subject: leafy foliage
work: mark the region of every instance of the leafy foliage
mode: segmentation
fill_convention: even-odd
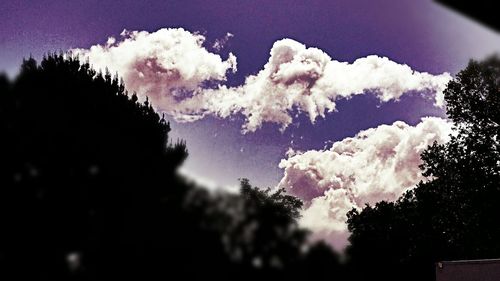
[[[322,244],[311,245],[306,241],[307,233],[298,227],[296,222],[301,202],[281,191],[271,192],[252,187],[247,180],[243,180],[241,194],[212,194],[187,182],[176,174],[176,169],[188,155],[184,142],[171,143],[168,139],[169,123],[159,117],[148,100],[142,101],[134,94],[130,96],[118,78],[107,71],[99,73],[77,59],[63,54],[50,54],[38,64],[32,57],[23,62],[19,76],[12,82],[0,76],[0,148],[2,168],[0,172],[0,280],[15,275],[17,279],[40,280],[69,279],[98,280],[128,278],[143,280],[181,276],[196,278],[231,278],[237,273],[242,277],[256,277],[265,274],[286,275],[325,270],[326,265],[319,261],[328,261],[328,266],[335,265],[336,257]]]
[[[496,258],[500,257],[500,246],[497,241],[500,236],[500,204],[500,122],[500,58],[492,57],[482,62],[473,61],[450,82],[445,92],[448,115],[454,123],[457,134],[451,136],[449,143],[432,145],[421,156],[423,160],[422,171],[430,180],[419,184],[395,203],[381,202],[373,206],[367,206],[361,212],[354,210],[349,213],[348,227],[352,233],[350,240],[352,244],[348,251],[352,268],[364,270],[358,277],[362,280],[373,274],[391,280],[434,280],[434,263],[441,260]]]

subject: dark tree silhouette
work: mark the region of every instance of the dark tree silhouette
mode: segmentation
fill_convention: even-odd
[[[408,192],[395,203],[381,202],[373,206],[368,206],[360,212],[354,210],[349,213],[349,229],[352,233],[350,238],[351,246],[348,250],[351,265],[361,279],[373,278],[374,275],[390,280],[434,280],[434,263],[441,260],[500,258],[500,245],[497,241],[500,237],[500,183],[500,58],[492,57],[482,62],[473,61],[450,82],[445,92],[448,116],[453,121],[456,133],[447,144],[433,144],[422,155],[423,163],[421,167],[424,176],[429,176],[432,180],[418,184],[416,188]]]
[[[252,187],[247,180],[243,180],[241,194],[213,194],[190,183],[174,172],[188,155],[184,142],[171,143],[168,139],[169,124],[157,114],[147,99],[141,103],[136,95],[129,95],[121,82],[107,71],[99,73],[70,55],[50,54],[38,64],[32,57],[23,62],[19,76],[12,82],[0,75],[0,162],[0,279],[5,280],[114,280],[120,278],[130,278],[138,280],[194,278],[243,279],[262,276],[298,277],[309,271],[329,274],[338,267],[337,258],[325,245],[307,243],[307,232],[297,227],[296,221],[301,202],[281,191],[271,192]]]

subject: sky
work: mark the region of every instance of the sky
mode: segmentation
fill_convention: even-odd
[[[419,154],[432,141],[445,142],[450,130],[443,105],[439,105],[439,96],[448,81],[472,59],[480,59],[500,51],[500,37],[498,33],[429,0],[244,1],[36,1],[5,1],[0,2],[0,70],[14,76],[23,57],[31,55],[38,59],[47,51],[70,50],[88,59],[96,67],[108,67],[123,76],[127,87],[151,98],[159,111],[167,113],[172,129],[171,138],[186,140],[190,156],[182,168],[183,173],[212,188],[237,186],[238,178],[247,178],[259,187],[284,187],[305,201],[302,223],[339,248],[345,244],[345,210],[381,200],[394,200],[403,192],[422,179],[418,172]]]

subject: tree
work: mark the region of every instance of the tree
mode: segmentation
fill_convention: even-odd
[[[281,277],[325,267],[320,263],[313,263],[313,257],[335,262],[336,256],[319,245],[312,245],[309,251],[302,250],[309,245],[306,232],[298,227],[296,221],[301,202],[281,191],[271,192],[252,187],[247,180],[242,180],[242,191],[238,194],[213,194],[188,182],[175,173],[188,154],[184,141],[173,143],[168,140],[169,123],[157,114],[147,99],[142,103],[136,94],[128,95],[122,82],[107,71],[103,74],[92,69],[89,64],[65,54],[49,54],[39,64],[32,58],[25,60],[17,78],[11,82],[0,76],[0,153],[1,157],[0,182],[0,279],[57,280],[156,279],[174,276],[227,279],[237,276],[244,278],[275,274]]]
[[[24,61],[19,75],[8,91],[2,91],[1,117],[2,131],[2,170],[0,174],[0,215],[3,225],[0,241],[2,271],[31,273],[34,279],[66,278],[74,273],[91,278],[139,272],[127,267],[154,256],[153,248],[168,249],[175,235],[156,241],[157,245],[147,245],[149,232],[160,228],[156,224],[167,217],[160,212],[163,197],[180,197],[184,191],[175,181],[174,170],[188,154],[182,144],[168,144],[169,124],[159,117],[151,106],[131,100],[118,80],[96,74],[88,64],[82,64],[76,59],[53,54],[45,58],[39,66],[33,58]],[[68,266],[68,263],[79,263],[79,266]],[[126,268],[118,272],[117,268]]]
[[[452,135],[450,141],[444,144],[433,144],[421,156],[423,162],[422,173],[431,180],[420,183],[394,203],[381,202],[373,206],[368,206],[360,212],[354,210],[348,213],[351,245],[348,250],[352,267],[358,269],[363,268],[388,279],[423,280],[434,280],[434,263],[441,260],[488,258],[498,258],[500,254],[500,246],[497,242],[500,237],[500,227],[497,222],[500,218],[500,137],[500,58],[492,57],[482,62],[473,61],[450,82],[444,93],[447,104],[448,117],[453,121],[456,134]],[[366,278],[366,274],[359,277]]]

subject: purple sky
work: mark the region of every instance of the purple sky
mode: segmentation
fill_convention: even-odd
[[[182,27],[192,32],[199,31],[205,35],[209,44],[229,32],[234,35],[221,53],[225,59],[230,51],[238,57],[238,73],[228,76],[229,85],[239,85],[247,75],[257,73],[268,60],[270,48],[275,41],[287,37],[321,49],[337,60],[351,62],[358,58],[373,54],[389,57],[393,61],[407,64],[416,70],[438,74],[446,71],[454,74],[464,66],[470,58],[481,58],[500,50],[500,38],[498,34],[472,21],[427,0],[347,1],[221,1],[85,1],[81,4],[73,1],[15,1],[4,0],[0,4],[0,70],[12,74],[16,72],[22,57],[32,54],[37,57],[48,51],[81,48],[104,43],[109,36],[117,36],[123,29],[155,31],[164,27]],[[373,96],[363,95],[337,103],[338,112],[329,114],[312,126],[302,114],[283,134],[278,131],[278,126],[266,124],[256,132],[243,135],[239,132],[244,119],[223,120],[210,117],[190,124],[173,124],[173,137],[186,139],[191,154],[185,168],[198,175],[211,179],[221,184],[234,184],[239,177],[249,177],[253,183],[262,186],[275,186],[284,173],[277,167],[288,148],[303,150],[324,148],[326,142],[335,141],[355,134],[360,130],[401,120],[415,125],[422,116],[443,116],[443,112],[432,105],[432,101],[416,96],[404,96],[401,101],[382,104]]]

